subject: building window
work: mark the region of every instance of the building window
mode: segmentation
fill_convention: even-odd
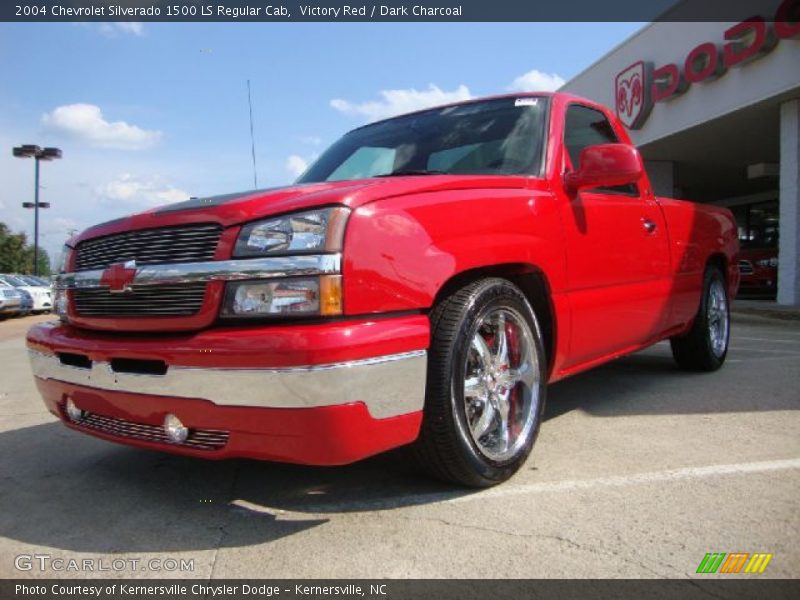
[[[779,205],[777,200],[737,206],[731,208],[736,218],[738,227],[740,244],[742,248],[777,248],[779,231]]]

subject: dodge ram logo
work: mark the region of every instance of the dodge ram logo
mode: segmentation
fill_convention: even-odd
[[[617,75],[615,85],[615,102],[617,117],[630,129],[640,129],[649,115],[652,105],[649,80],[652,69],[652,64],[640,61],[628,67]]]
[[[132,291],[131,286],[135,278],[137,270],[135,260],[131,260],[123,263],[116,263],[107,268],[102,274],[100,281],[101,285],[108,286],[111,293],[122,293]]]

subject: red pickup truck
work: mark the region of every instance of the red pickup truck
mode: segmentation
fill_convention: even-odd
[[[711,372],[723,365],[729,340],[729,301],[739,285],[737,227],[729,210],[654,196],[641,159],[618,119],[605,106],[560,93],[493,97],[424,110],[356,128],[336,142],[292,186],[191,200],[92,227],[69,242],[57,281],[55,305],[61,321],[34,326],[26,336],[36,382],[49,410],[70,428],[116,442],[205,458],[245,457],[319,465],[345,464],[400,446],[435,475],[466,486],[489,486],[509,478],[530,455],[542,418],[547,384],[668,338],[680,367]]]

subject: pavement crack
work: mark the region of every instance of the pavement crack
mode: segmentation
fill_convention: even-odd
[[[218,558],[223,543],[228,533],[226,529],[230,518],[230,511],[226,511],[223,515],[222,522],[218,527],[219,532],[211,562],[211,570],[209,576],[209,580],[213,580],[215,576]],[[227,501],[230,502],[234,497],[238,482],[241,467],[237,466],[233,473],[227,495]]]
[[[561,543],[582,551],[587,551],[594,554],[613,557],[628,564],[637,566],[654,576],[667,579],[672,576],[653,570],[650,566],[628,557],[612,549],[606,549],[587,544],[582,544],[564,536],[551,534],[510,531],[504,529],[456,522],[439,517],[409,517],[396,515],[391,517],[406,520],[422,520],[430,522],[437,522],[447,526],[493,533],[510,537],[551,540]],[[676,571],[673,566],[667,565]]]
[[[219,535],[215,543],[215,547],[211,562],[211,571],[209,575],[209,580],[214,580],[218,556],[224,540],[227,534],[226,528],[226,524],[223,523],[217,527]],[[207,593],[204,598],[208,597]]]

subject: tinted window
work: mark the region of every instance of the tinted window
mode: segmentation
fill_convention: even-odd
[[[548,98],[526,98],[524,103],[510,97],[434,109],[383,121],[357,129],[345,135],[325,152],[297,182],[303,183],[382,176],[411,171],[416,173],[433,171],[451,174],[539,174],[541,165]]]
[[[26,286],[29,285],[25,282],[13,276],[9,275],[3,275],[0,279],[2,282],[14,287]]]
[[[579,105],[569,105],[566,116],[564,142],[574,170],[579,167],[580,154],[583,149],[589,146],[601,144],[618,143],[619,141],[608,119],[600,111]],[[638,195],[637,187],[633,184],[608,188],[602,188],[602,191]]]

